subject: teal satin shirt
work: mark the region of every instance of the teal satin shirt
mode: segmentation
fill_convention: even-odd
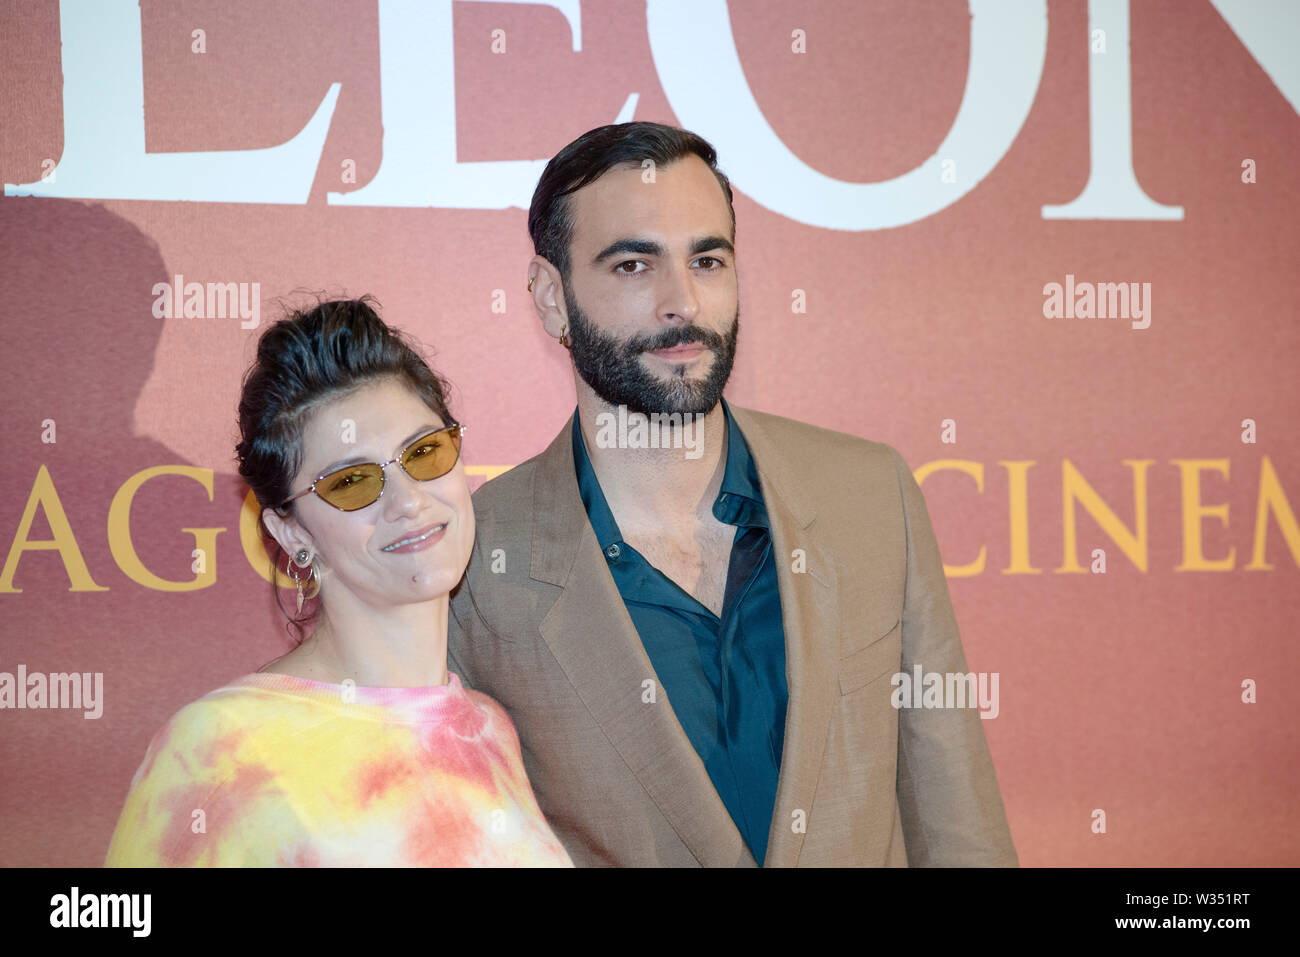
[[[725,400],[728,443],[724,477],[712,509],[717,520],[736,526],[720,618],[651,564],[623,540],[589,460],[576,411],[572,431],[573,451],[580,494],[611,574],[677,718],[702,761],[720,797],[758,863],[764,862],[780,769],[788,695],[783,624],[770,528],[754,461]]]

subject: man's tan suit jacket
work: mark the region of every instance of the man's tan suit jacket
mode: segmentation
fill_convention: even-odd
[[[771,527],[784,629],[789,694],[783,751],[765,866],[1014,866],[1018,863],[979,713],[972,708],[895,708],[891,702],[896,672],[966,673],[967,667],[935,539],[920,488],[902,457],[890,446],[733,405],[731,409],[754,458]],[[617,590],[579,497],[569,419],[545,451],[482,486],[473,496],[478,535],[465,580],[453,594],[448,665],[468,686],[496,698],[514,719],[531,785],[543,813],[577,865],[664,866],[752,866],[756,864],[673,711]]]

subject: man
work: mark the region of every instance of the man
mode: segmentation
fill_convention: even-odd
[[[536,253],[528,267],[528,290],[546,332],[572,352],[578,408],[545,451],[480,488],[473,498],[479,531],[465,581],[453,597],[448,663],[466,685],[491,695],[512,714],[538,804],[577,865],[1015,865],[1017,861],[979,716],[970,709],[895,709],[891,677],[898,672],[965,673],[966,664],[923,497],[908,467],[892,447],[728,404],[722,397],[738,341],[738,289],[731,189],[709,144],[685,130],[639,121],[594,129],[566,147],[547,165],[534,194],[528,222]]]

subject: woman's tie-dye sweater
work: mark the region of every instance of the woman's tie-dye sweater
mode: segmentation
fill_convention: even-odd
[[[514,726],[504,709],[489,696],[463,687],[458,676],[449,672],[447,685],[417,688],[336,685],[277,673],[247,674],[183,707],[156,733],[134,778],[106,856],[105,866],[573,866],[569,857],[543,817],[527,779]]]

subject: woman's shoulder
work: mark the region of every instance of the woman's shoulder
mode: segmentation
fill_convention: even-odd
[[[513,728],[513,723],[505,709],[497,700],[486,693],[465,685],[462,677],[455,672],[448,670],[448,686],[454,688],[457,695],[495,722],[503,722]]]
[[[461,693],[479,717],[477,732],[473,737],[482,740],[486,738],[498,742],[497,747],[504,747],[504,752],[509,764],[514,765],[522,760],[520,739],[514,722],[506,708],[494,698],[483,692],[462,687]],[[459,677],[456,684],[460,686]]]
[[[320,714],[298,699],[272,694],[248,680],[252,675],[242,675],[206,692],[175,710],[154,733],[132,780],[131,789],[146,797],[184,788],[187,796],[210,794],[238,778],[246,769],[263,765],[267,759],[293,746],[293,738],[320,721]]]
[[[241,676],[199,696],[174,711],[154,734],[133,777],[105,859],[106,866],[165,866],[200,863],[264,863],[264,847],[243,844],[228,825],[237,814],[242,832],[259,826],[260,814],[273,814],[276,827],[289,827],[293,822],[262,799],[274,783],[265,765],[268,755],[285,752],[275,741],[285,723],[266,709],[283,705],[245,686]]]
[[[239,675],[218,686],[212,688],[178,708],[169,718],[168,723],[189,726],[200,726],[225,718],[233,718],[245,711],[268,706],[268,696],[262,694],[255,679],[259,673]]]
[[[200,752],[209,757],[223,745],[233,745],[236,740],[261,737],[282,727],[281,723],[271,719],[284,717],[302,704],[300,700],[274,694],[257,673],[238,676],[217,687],[213,688],[175,710],[155,733],[150,745],[151,752],[166,748],[173,752]]]

